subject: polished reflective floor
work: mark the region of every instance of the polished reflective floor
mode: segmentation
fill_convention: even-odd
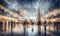
[[[39,26],[40,28],[38,28],[38,25],[25,25],[24,27],[22,24],[15,24],[15,26],[11,27],[11,25],[8,25],[8,26],[6,25],[5,26],[3,25],[2,27],[0,26],[0,36],[60,36],[60,29],[59,29],[60,27],[57,29],[56,26],[55,27],[53,27],[53,25],[51,25],[50,26],[49,25],[45,27],[44,27],[44,25]],[[40,29],[40,34],[38,30]],[[46,29],[45,29],[46,28]],[[55,29],[54,28],[55,28]]]

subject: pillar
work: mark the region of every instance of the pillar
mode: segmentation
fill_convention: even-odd
[[[6,21],[6,30],[8,33],[8,21]]]
[[[5,31],[5,22],[3,20],[2,30]]]

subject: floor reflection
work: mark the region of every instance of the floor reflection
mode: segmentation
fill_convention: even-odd
[[[7,26],[7,23],[5,24],[4,25],[0,24],[0,31],[1,33],[0,33],[0,36],[39,36],[38,34],[38,25],[25,25],[25,27],[22,24],[15,24],[11,27],[11,24]],[[60,32],[59,31],[55,31],[56,29],[54,31],[51,31],[53,29],[54,29],[52,25],[51,26],[48,25],[48,26],[46,27],[46,36],[60,36]],[[43,25],[40,26],[41,29],[40,29],[41,30],[41,33],[40,36],[45,36],[45,30]],[[29,26],[27,27],[27,26]],[[25,28],[25,30],[24,29]],[[1,22],[2,23],[2,22]]]
[[[28,34],[28,36],[35,36],[36,35],[37,36],[37,31],[38,33],[37,26],[35,25],[29,25],[30,27],[26,29],[26,34]]]

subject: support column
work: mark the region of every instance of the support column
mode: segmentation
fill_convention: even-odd
[[[10,25],[10,20],[8,23],[8,27],[9,33],[11,28]]]
[[[5,22],[3,20],[2,30],[5,31]]]
[[[58,32],[59,30],[59,21],[58,23]]]
[[[52,27],[53,29],[52,30],[54,31],[54,22],[52,22]]]
[[[8,21],[6,21],[6,32],[8,32]]]
[[[50,29],[50,22],[48,22],[49,24],[49,31]]]
[[[54,23],[54,32],[55,30],[55,21]]]
[[[5,33],[6,31],[6,21],[4,22],[5,24],[4,28],[5,26]]]
[[[10,25],[9,31],[10,30],[11,33],[11,20],[9,25]]]

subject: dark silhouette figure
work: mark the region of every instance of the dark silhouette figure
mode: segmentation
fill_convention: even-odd
[[[25,32],[27,23],[27,21],[26,19],[23,23],[24,32],[24,36],[25,36]]]
[[[11,36],[13,36],[13,21],[11,21]]]
[[[46,36],[46,27],[49,25],[46,24],[46,20],[44,23],[44,29],[45,31],[44,36]]]

